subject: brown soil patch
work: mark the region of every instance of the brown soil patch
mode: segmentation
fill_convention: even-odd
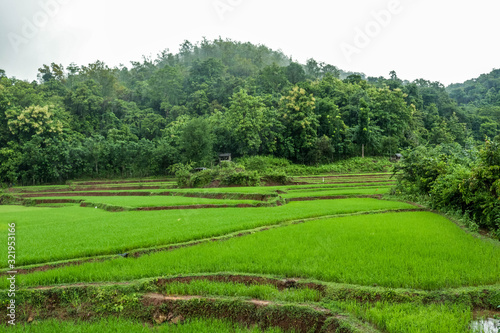
[[[485,318],[493,318],[500,317],[500,310],[494,310],[476,309],[478,310],[473,310],[473,317],[474,319]]]

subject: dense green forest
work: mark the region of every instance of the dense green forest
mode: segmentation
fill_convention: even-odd
[[[73,64],[66,67],[55,63],[43,65],[39,70],[38,81],[28,82],[10,77],[0,69],[0,182],[20,184],[59,182],[78,177],[119,177],[164,175],[176,163],[194,162],[198,166],[209,166],[216,161],[217,153],[232,153],[234,157],[265,155],[286,158],[294,163],[309,164],[325,163],[362,154],[388,156],[403,149],[426,145],[457,143],[462,146],[484,141],[486,137],[494,137],[500,133],[500,70],[495,70],[476,79],[446,87],[439,83],[421,79],[410,82],[402,80],[392,71],[387,78],[366,77],[362,74],[345,72],[332,65],[309,59],[306,64],[300,64],[280,51],[274,51],[265,46],[219,39],[211,41],[205,40],[195,44],[185,41],[176,55],[166,50],[153,59],[145,57],[142,61],[111,68],[101,61],[81,66]]]

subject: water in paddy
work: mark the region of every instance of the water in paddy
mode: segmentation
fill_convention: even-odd
[[[499,333],[500,331],[500,320],[491,318],[487,318],[487,319],[476,320],[471,323],[471,331],[477,333]]]

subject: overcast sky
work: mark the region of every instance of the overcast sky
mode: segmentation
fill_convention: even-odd
[[[394,69],[400,78],[411,80],[422,78],[447,84],[461,82],[500,67],[500,46],[498,41],[500,2],[489,0],[464,1],[460,0],[313,0],[306,1],[274,0],[198,0],[176,1],[162,0],[2,0],[0,4],[0,69],[4,69],[7,75],[29,80],[36,79],[37,69],[43,65],[52,63],[85,65],[100,59],[112,67],[140,60],[145,55],[155,57],[161,50],[168,49],[175,54],[185,39],[194,43],[205,37],[210,40],[219,37],[265,45],[275,50],[280,49],[287,55],[302,63],[311,58],[331,64],[345,70],[363,72],[370,76],[387,76]]]

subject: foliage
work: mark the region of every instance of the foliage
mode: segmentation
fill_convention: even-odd
[[[248,186],[257,186],[260,182],[260,177],[258,173],[254,171],[245,171],[244,167],[241,165],[229,162],[221,162],[221,164],[213,168],[189,173],[185,169],[177,174],[178,184],[179,187],[191,187],[193,188],[206,187],[212,184],[227,186],[231,185]]]
[[[262,180],[268,183],[285,185],[291,182],[291,179],[285,172],[281,171],[273,171],[275,172],[270,172],[263,175]]]
[[[11,133],[21,139],[29,140],[34,135],[57,135],[62,133],[63,129],[63,123],[61,120],[61,111],[56,109],[53,105],[42,107],[37,105],[35,106],[31,106],[22,110],[11,109],[6,112],[7,123]]]
[[[470,138],[480,140],[500,134],[500,111],[497,69],[476,79],[445,88],[442,84],[421,79],[411,82],[400,80],[395,72],[389,73],[389,78],[366,78],[363,74],[345,72],[332,65],[308,59],[306,64],[299,64],[279,51],[274,51],[262,45],[218,39],[210,41],[205,39],[198,43],[184,42],[176,55],[164,49],[156,58],[144,57],[142,61],[132,61],[130,65],[111,68],[101,61],[83,65],[44,64],[39,68],[38,82],[29,82],[7,77],[2,70],[0,80],[0,183],[33,183],[62,182],[77,177],[95,178],[164,175],[171,164],[193,162],[206,167],[216,161],[217,153],[232,153],[234,157],[270,156],[308,165],[332,162],[359,155],[363,147],[367,156],[389,156],[402,150],[424,144],[432,145],[458,143],[464,147]],[[54,173],[49,170],[52,162],[68,161]],[[38,137],[52,142],[40,145]],[[37,166],[27,171],[30,162]]]
[[[237,162],[245,167],[246,170],[250,170],[257,171],[263,173],[268,172],[274,170],[281,169],[290,166],[291,164],[287,159],[283,158],[278,158],[271,156],[261,156],[257,155],[255,156],[251,156],[237,159]]]
[[[431,148],[421,146],[406,152],[403,160],[395,169],[398,174],[398,191],[409,194],[420,195],[427,195],[431,205],[438,208],[455,208],[468,215],[481,227],[489,229],[500,236],[500,170],[500,135],[493,140],[487,140],[478,153],[474,148],[463,149],[456,145],[442,145]]]
[[[309,152],[313,149],[317,134],[317,128],[319,124],[318,117],[314,112],[315,106],[315,99],[312,94],[307,95],[305,89],[295,86],[287,95],[282,97],[280,101],[280,114],[284,125],[286,129],[285,137],[287,138],[282,144],[283,153],[285,157],[289,158],[295,161],[304,162]]]

